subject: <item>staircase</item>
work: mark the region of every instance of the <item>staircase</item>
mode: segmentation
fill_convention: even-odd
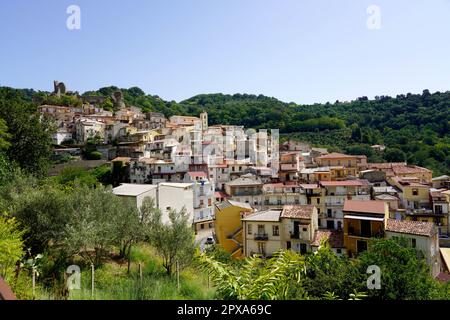
[[[236,244],[236,247],[232,250],[231,255],[231,257],[240,256],[242,253],[242,243],[237,240],[236,237],[237,235],[241,233],[243,229],[241,225],[239,228],[238,228],[232,233],[227,236],[227,240],[228,239],[232,241]]]

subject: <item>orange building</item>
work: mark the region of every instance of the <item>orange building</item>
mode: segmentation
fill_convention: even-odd
[[[361,252],[367,250],[368,242],[369,238],[383,237],[385,228],[386,221],[389,217],[389,211],[388,204],[382,201],[370,200],[345,200],[343,211],[344,215],[344,244],[350,257]]]

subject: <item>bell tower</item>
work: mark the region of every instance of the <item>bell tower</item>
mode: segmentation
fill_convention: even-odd
[[[202,130],[207,130],[208,128],[208,115],[206,111],[204,111],[200,114],[200,118],[202,125]]]

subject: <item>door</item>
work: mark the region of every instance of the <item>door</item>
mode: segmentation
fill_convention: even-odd
[[[299,223],[298,221],[294,221],[293,226],[294,230],[293,231],[294,238],[297,239],[299,238]]]
[[[371,235],[371,221],[365,220],[361,220],[361,236],[369,238]]]
[[[288,250],[291,249],[291,243],[292,242],[288,241],[286,242],[286,246]]]
[[[266,254],[266,246],[264,242],[258,242],[258,253],[262,255],[263,256],[267,255]]]
[[[327,220],[327,229],[334,229],[334,221],[332,220]]]
[[[367,250],[367,241],[362,240],[358,240],[357,243],[357,252],[359,253]]]
[[[301,243],[300,246],[300,252],[302,255],[307,253],[307,248],[305,243]]]

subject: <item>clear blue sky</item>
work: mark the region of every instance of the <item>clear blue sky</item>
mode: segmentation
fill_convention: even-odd
[[[70,90],[85,91],[111,85],[122,87],[138,86],[148,93],[158,95],[165,99],[179,101],[201,93],[248,93],[269,95],[288,102],[307,103],[352,99],[364,95],[371,97],[384,94],[419,93],[426,88],[432,91],[450,91],[450,0],[444,0],[269,0],[69,0],[0,0],[0,85],[41,90],[52,90],[52,80],[64,81]],[[66,28],[67,8],[71,3],[81,7],[81,30],[71,31]],[[381,8],[381,30],[369,30],[366,25],[368,15],[365,9],[373,3]]]

